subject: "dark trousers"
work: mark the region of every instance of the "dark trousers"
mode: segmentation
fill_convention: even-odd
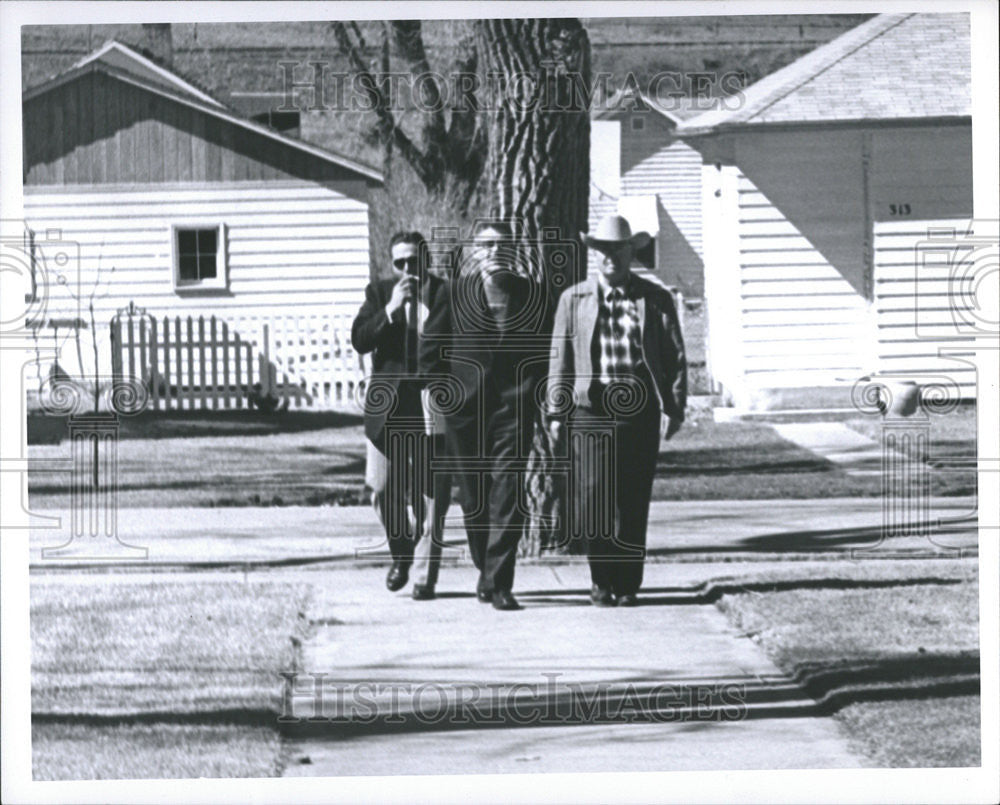
[[[526,517],[522,505],[525,466],[531,443],[531,422],[519,422],[513,402],[501,401],[481,419],[470,413],[458,414],[450,420],[447,429],[450,452],[458,465],[457,478],[461,494],[464,519],[472,560],[481,573],[483,586],[492,590],[510,590],[513,585],[517,547]]]
[[[590,566],[592,583],[620,595],[637,593],[642,583],[650,496],[659,447],[660,410],[654,394],[647,395],[645,404],[638,411],[627,413],[607,412],[597,391],[591,408],[579,408],[572,415],[569,425],[569,444],[571,464],[569,513],[571,534],[584,540]]]
[[[389,438],[394,447],[392,462],[374,443],[368,442],[366,482],[372,489],[372,505],[385,531],[390,552],[394,561],[413,565],[415,583],[433,587],[437,580],[442,555],[444,519],[450,504],[451,480],[447,471],[436,470],[430,475],[431,466],[445,455],[444,437],[440,435],[414,434],[401,439],[398,433]]]
[[[372,489],[373,505],[385,529],[390,552],[394,561],[409,564],[413,562],[416,539],[414,519],[424,522],[424,498],[433,495],[430,474],[431,454],[434,448],[433,438],[425,433],[419,388],[414,384],[403,382],[397,392],[399,398],[392,418],[387,421],[379,443],[372,443],[373,450],[369,450],[366,482]],[[408,513],[412,507],[413,517]]]

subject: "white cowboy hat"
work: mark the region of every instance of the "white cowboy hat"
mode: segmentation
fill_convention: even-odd
[[[600,249],[604,246],[609,246],[629,242],[637,249],[643,248],[650,240],[650,233],[642,232],[632,233],[629,223],[625,218],[619,215],[608,215],[599,222],[593,234],[580,232],[581,238],[588,247]]]

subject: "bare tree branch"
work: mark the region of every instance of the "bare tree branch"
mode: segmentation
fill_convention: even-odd
[[[420,151],[397,124],[391,112],[389,100],[376,78],[366,66],[358,46],[352,42],[344,22],[332,22],[332,28],[340,49],[349,59],[352,67],[357,74],[361,85],[372,101],[373,110],[377,117],[376,130],[382,143],[390,143],[396,147],[428,189],[440,186],[440,176],[430,169],[427,156]]]
[[[453,38],[460,47],[451,72],[458,83],[456,102],[447,110],[442,76],[432,72],[424,42],[421,22],[404,20],[381,22],[381,43],[367,42],[365,35],[372,36],[376,28],[365,28],[355,22],[332,22],[331,26],[340,51],[345,55],[359,87],[375,116],[375,122],[367,134],[384,147],[385,171],[389,172],[393,149],[397,149],[430,195],[459,202],[459,209],[466,210],[484,172],[487,150],[487,129],[479,111],[476,95],[478,88],[476,42],[470,26],[456,28]],[[402,59],[411,76],[411,94],[398,98],[390,58]],[[411,106],[419,115],[407,118]]]
[[[356,21],[351,21],[350,24],[357,41],[357,48],[360,53],[365,53],[369,50],[367,43],[359,26]]]
[[[425,116],[426,123],[423,130],[424,138],[423,144],[425,152],[431,160],[442,160],[446,138],[444,108],[440,87],[436,77],[431,70],[423,43],[421,22],[417,20],[392,21],[393,42],[398,54],[407,64],[414,79],[414,84],[419,94],[417,99],[418,107]]]
[[[388,21],[382,21],[382,37],[380,66],[379,67],[382,76],[387,76],[391,69],[390,56],[391,28]]]
[[[464,41],[467,55],[457,57],[453,64],[452,72],[455,77],[455,93],[447,135],[447,157],[450,168],[456,172],[474,179],[478,177],[481,171],[485,146],[485,129],[480,125],[479,104],[475,92],[478,62],[478,56],[472,39],[467,37]]]
[[[392,93],[390,72],[391,66],[390,53],[391,31],[387,21],[382,21],[381,28],[381,47],[378,66],[379,74],[379,85],[383,94]],[[391,139],[383,139],[383,171],[387,177],[391,172],[391,168],[393,147]]]

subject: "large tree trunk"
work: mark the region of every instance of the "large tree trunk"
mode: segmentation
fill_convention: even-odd
[[[488,174],[491,216],[510,220],[522,242],[528,265],[545,290],[546,309],[539,331],[539,343],[547,346],[555,303],[561,290],[585,274],[585,256],[578,234],[587,227],[589,187],[589,145],[590,43],[579,19],[522,19],[518,20],[482,20],[477,23],[481,61],[486,75],[489,155]],[[541,419],[536,424],[528,482],[531,511],[522,545],[524,553],[568,549],[563,539],[565,516],[557,509],[566,496],[559,489],[559,476],[553,472],[553,459]]]

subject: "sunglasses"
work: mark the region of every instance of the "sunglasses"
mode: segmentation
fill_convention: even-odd
[[[474,241],[474,247],[479,249],[488,250],[493,250],[501,248],[505,242],[501,240],[488,239],[478,240],[478,239]]]
[[[406,257],[397,259],[393,261],[394,267],[401,270],[408,267],[413,266],[415,267],[419,265],[419,258],[414,256],[412,257]]]

